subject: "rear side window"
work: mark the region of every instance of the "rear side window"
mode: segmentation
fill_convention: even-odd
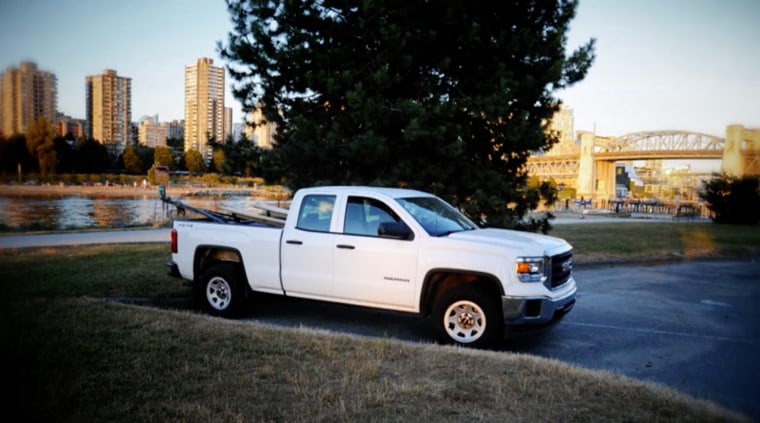
[[[299,216],[297,224],[297,228],[302,230],[322,232],[329,232],[331,219],[333,214],[335,199],[335,195],[328,195],[315,194],[305,196],[302,202],[299,212]]]

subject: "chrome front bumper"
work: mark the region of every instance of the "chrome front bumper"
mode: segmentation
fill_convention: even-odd
[[[547,325],[555,322],[559,320],[572,309],[575,303],[575,297],[576,291],[572,290],[567,296],[557,299],[550,299],[545,297],[527,298],[502,297],[502,307],[505,325],[509,326],[522,325]]]

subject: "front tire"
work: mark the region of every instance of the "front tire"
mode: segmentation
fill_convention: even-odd
[[[432,318],[435,332],[439,341],[446,344],[453,344],[480,348],[493,346],[503,339],[503,320],[501,310],[496,299],[489,296],[481,289],[476,287],[463,285],[450,289],[436,299],[433,307]]]
[[[201,276],[198,296],[201,303],[202,308],[211,315],[228,318],[237,316],[245,303],[245,292],[242,284],[243,278],[239,263],[219,263],[208,268]]]

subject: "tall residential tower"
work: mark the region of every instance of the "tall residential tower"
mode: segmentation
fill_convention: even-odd
[[[119,77],[115,70],[105,69],[102,75],[86,76],[86,106],[87,120],[89,131],[88,136],[102,143],[108,150],[110,154],[116,156],[122,153],[130,140],[131,114],[131,78]]]
[[[185,70],[185,151],[194,150],[200,151],[208,161],[212,155],[208,147],[208,141],[212,138],[219,143],[223,143],[226,136],[225,132],[224,81],[225,74],[223,66],[213,66],[213,59],[207,58],[200,58],[195,65],[186,65]]]
[[[36,64],[31,62],[21,62],[19,68],[9,67],[2,75],[0,90],[0,132],[7,136],[17,133],[26,133],[27,126],[40,117],[46,118],[52,126],[56,120],[57,84],[56,76],[49,72],[38,70]]]
[[[260,108],[256,108],[252,113],[250,123],[246,124],[244,131],[247,139],[252,140],[257,147],[264,149],[272,149],[274,142],[274,138],[277,128],[276,123],[268,122],[265,118]]]

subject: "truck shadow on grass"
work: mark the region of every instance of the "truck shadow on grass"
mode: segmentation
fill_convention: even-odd
[[[380,338],[387,338],[409,342],[427,344],[436,343],[429,317],[423,317],[413,314],[376,309],[266,294],[257,294],[236,320],[245,321],[287,328],[306,328],[354,336]],[[111,298],[106,300],[136,305],[164,309],[188,311],[205,314],[188,296],[156,299],[134,298]],[[505,339],[495,350],[528,353],[536,346],[547,331],[532,333],[520,333]]]

